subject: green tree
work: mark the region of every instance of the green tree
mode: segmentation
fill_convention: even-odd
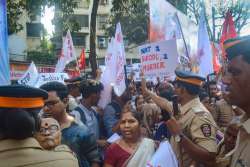
[[[41,43],[39,47],[34,50],[28,51],[27,54],[27,60],[29,61],[33,61],[37,64],[48,64],[52,65],[56,63],[57,59],[54,49],[54,47],[52,43],[48,40],[45,38],[41,40]]]
[[[205,3],[207,26],[208,24],[208,31],[210,39],[211,40],[217,42],[219,41],[221,35],[222,27],[227,11],[230,11],[233,17],[234,22],[237,33],[240,34],[240,33],[245,26],[249,23],[250,12],[249,11],[250,4],[248,2],[244,1],[214,1],[214,3],[206,4]],[[188,0],[187,3],[187,12],[188,16],[192,19],[198,24],[201,9],[204,4],[199,1],[192,0]],[[209,8],[208,5],[209,5],[213,6]]]
[[[21,17],[24,16],[28,16],[31,22],[37,17],[35,16],[41,16],[41,15],[44,11],[46,6],[50,7],[54,6],[56,9],[56,16],[53,21],[53,24],[56,25],[57,31],[62,36],[63,32],[65,32],[69,29],[72,31],[78,31],[80,28],[79,23],[72,16],[73,12],[74,14],[74,9],[78,7],[78,1],[76,0],[7,0],[7,12],[8,26],[8,30],[9,34],[16,33],[22,30],[23,29],[23,25],[19,22]]]
[[[11,34],[16,33],[23,29],[23,26],[20,22],[19,24],[19,20],[26,8],[26,4],[25,1],[21,1],[7,0],[7,10],[8,34]]]
[[[183,12],[185,14],[187,14],[187,0],[165,0],[169,2],[179,10]]]
[[[31,23],[37,16],[41,16],[44,11],[46,6],[51,7],[55,7],[55,17],[52,22],[55,26],[56,30],[56,34],[54,34],[53,42],[56,44],[52,49],[57,49],[57,51],[61,49],[62,45],[62,36],[69,28],[71,32],[77,32],[80,28],[80,22],[79,24],[73,16],[72,18],[73,12],[74,14],[74,9],[78,7],[78,0],[7,0],[7,11],[8,27],[8,31],[9,35],[21,31],[23,28],[23,23],[20,23],[21,17],[28,17]],[[27,57],[28,60],[33,60],[39,63],[47,63],[51,64],[55,63],[56,57],[55,58],[56,52],[51,51],[51,47],[47,48],[48,41],[44,41],[44,38],[41,42],[41,46],[36,50],[31,51],[27,52],[28,56]],[[42,32],[43,36],[46,34]]]
[[[134,43],[135,44],[140,44],[144,42],[148,39],[148,33],[149,15],[149,11],[148,4],[146,4],[144,0],[113,0],[113,5],[111,11],[111,15],[109,19],[109,25],[106,29],[106,32],[108,36],[113,36],[115,32],[115,28],[117,23],[120,22],[122,26],[122,29],[124,37],[130,44]]]

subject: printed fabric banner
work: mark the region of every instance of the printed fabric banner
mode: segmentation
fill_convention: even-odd
[[[0,85],[9,85],[10,83],[10,70],[9,63],[8,46],[8,42],[7,23],[7,19],[6,0],[1,0],[0,3]]]
[[[115,59],[115,69],[116,73],[115,76],[114,91],[117,96],[121,96],[126,89],[125,78],[124,65],[126,65],[126,60],[124,44],[122,32],[121,25],[120,23],[117,23],[116,27],[116,31],[113,46],[113,52]]]
[[[178,64],[178,56],[177,51],[176,40],[167,40],[169,41],[165,41],[159,42],[146,44],[139,47],[139,54],[141,58],[141,68],[144,73],[145,76],[150,78],[155,76],[170,77],[174,75],[174,72]]]
[[[66,35],[63,41],[63,46],[61,54],[58,61],[56,65],[55,72],[58,73],[62,73],[64,70],[66,65],[72,61],[74,60],[78,60],[76,58],[75,48],[74,47],[72,38],[69,30],[68,30]]]
[[[39,76],[38,80],[36,84],[36,87],[39,87],[44,84],[48,82],[55,81],[59,82],[64,83],[64,80],[69,78],[68,74],[66,73],[40,73]]]
[[[39,74],[36,67],[34,63],[32,62],[29,67],[28,69],[22,77],[22,78],[19,79],[18,82],[20,84],[32,86],[35,86],[39,76]]]

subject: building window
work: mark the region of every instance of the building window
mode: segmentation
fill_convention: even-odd
[[[86,46],[86,35],[83,33],[72,33],[72,37],[73,43],[75,46]]]
[[[98,36],[98,46],[100,49],[104,49],[107,48],[108,42],[108,41],[107,37],[103,36]]]
[[[42,25],[41,23],[26,23],[27,29],[27,36],[30,37],[41,37]]]
[[[85,9],[89,8],[89,1],[85,0],[76,0],[77,2],[78,8],[87,8]]]
[[[100,58],[96,61],[98,61],[98,65],[105,65],[105,59],[104,58]]]
[[[108,16],[106,15],[99,15],[98,17],[97,15],[98,22],[97,27],[100,31],[101,30],[105,29],[105,27],[107,24],[108,20]]]
[[[102,5],[108,5],[108,0],[100,0],[99,4]]]
[[[75,15],[73,16],[76,21],[80,24],[80,27],[89,27],[89,16],[87,15]]]

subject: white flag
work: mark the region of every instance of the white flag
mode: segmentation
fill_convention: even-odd
[[[177,15],[176,13],[174,14],[169,14],[166,19],[165,34],[165,38],[166,40],[177,39],[181,39],[182,37],[181,32],[181,28],[178,21]]]
[[[167,141],[163,141],[165,142],[161,142],[160,145],[150,161],[147,165],[147,167],[178,167],[178,163],[174,152],[169,142]]]
[[[111,102],[112,86],[113,84],[114,86],[115,78],[115,72],[116,74],[115,67],[115,58],[113,52],[113,46],[114,38],[111,38],[111,40],[108,44],[107,52],[105,56],[105,68],[101,76],[101,78],[100,80],[104,87],[104,88],[101,93],[99,103],[98,101],[98,106],[102,108],[105,108],[107,104]]]
[[[55,81],[60,82],[64,84],[64,80],[67,79],[69,79],[69,77],[67,73],[40,73],[37,80],[35,87],[39,87],[44,84],[50,82]]]
[[[31,86],[35,86],[36,83],[38,79],[39,74],[36,67],[34,63],[32,62],[29,67],[27,71],[25,73],[18,81],[19,84],[27,85]]]
[[[113,53],[115,57],[115,71],[116,71],[114,87],[114,92],[115,92],[117,96],[121,96],[125,90],[126,89],[125,78],[124,66],[126,65],[125,50],[124,46],[123,37],[121,29],[121,27],[120,23],[117,23],[116,27],[115,40],[114,38],[113,51],[114,51]]]
[[[115,84],[116,74],[116,60],[117,60],[114,54],[115,53],[114,50],[114,39],[112,36],[111,40],[108,45],[107,52],[105,56],[105,62],[106,70],[104,71],[108,71],[109,75],[110,75],[109,79],[108,79],[111,84],[113,85]]]
[[[75,48],[74,47],[71,35],[69,30],[68,29],[66,36],[63,41],[63,46],[62,50],[61,55],[56,65],[55,73],[60,73],[64,71],[65,66],[69,63],[74,60],[76,60]]]
[[[197,54],[196,61],[199,67],[198,70],[199,70],[199,74],[205,77],[209,74],[214,72],[213,67],[213,59],[212,54],[211,47],[208,34],[207,27],[206,25],[204,12],[201,12],[200,20],[199,21],[198,40],[198,50]]]

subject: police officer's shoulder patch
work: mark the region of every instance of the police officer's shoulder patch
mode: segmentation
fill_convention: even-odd
[[[201,127],[200,127],[202,132],[205,137],[210,137],[211,135],[211,126],[208,124],[202,124]]]

